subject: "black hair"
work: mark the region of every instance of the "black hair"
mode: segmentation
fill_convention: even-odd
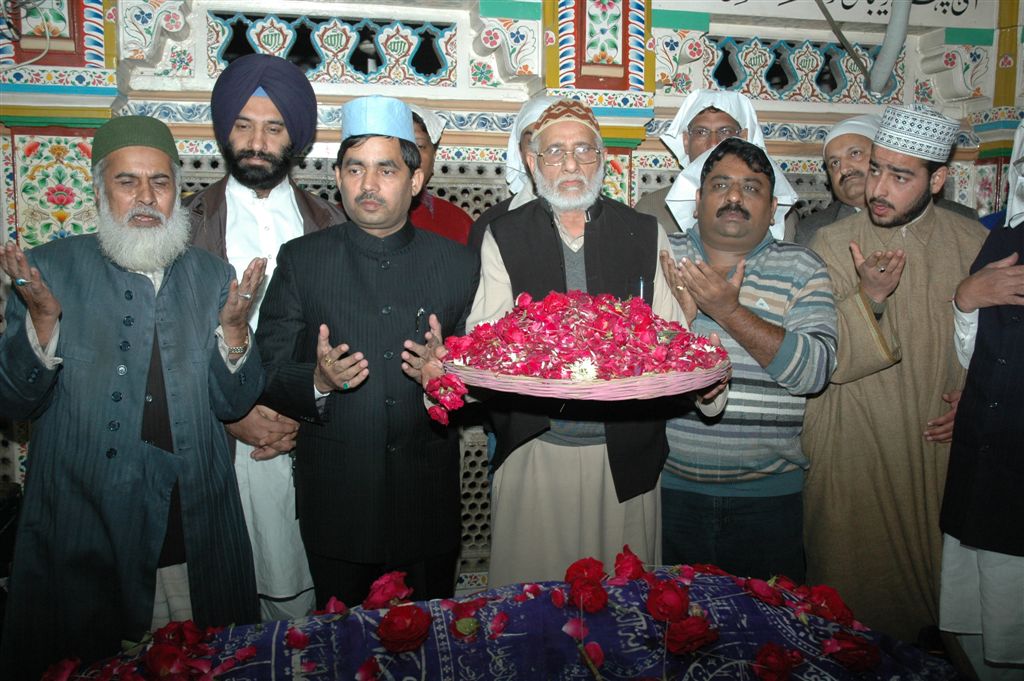
[[[423,132],[427,134],[428,140],[430,139],[429,130],[427,126],[421,116],[414,112],[413,111],[412,116],[414,125],[419,126]],[[430,140],[430,142],[436,152],[439,145],[440,140],[436,143]]]
[[[409,169],[411,173],[421,167],[421,157],[417,145],[410,141],[400,138],[394,138],[399,140],[402,158],[405,164]],[[367,139],[371,137],[382,137],[393,138],[393,136],[366,134],[364,135],[354,135],[343,140],[338,152],[335,164],[336,168],[341,167],[344,156],[348,149],[358,146]]]
[[[724,140],[711,151],[701,171],[700,181],[701,187],[714,165],[727,155],[733,155],[744,161],[752,171],[765,174],[768,178],[771,192],[774,195],[775,183],[775,174],[771,163],[765,151],[759,147],[738,137],[732,137]]]

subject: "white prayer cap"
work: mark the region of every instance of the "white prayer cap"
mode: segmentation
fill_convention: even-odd
[[[553,104],[560,100],[556,97],[546,96],[536,96],[526,101],[521,108],[512,127],[508,141],[507,147],[505,179],[512,194],[517,195],[525,189],[531,189],[531,181],[525,161],[522,157],[520,150],[520,141],[524,131],[530,126],[537,122],[544,112]]]
[[[1006,219],[1005,226],[1010,227],[1016,227],[1024,221],[1024,120],[1022,120],[1017,129],[1014,138],[1014,143],[1008,173],[1009,194],[1006,210]]]
[[[408,104],[409,110],[419,116],[424,123],[429,138],[432,144],[437,145],[446,126],[446,121],[439,116],[432,110],[426,109],[414,104]]]
[[[947,161],[960,128],[959,122],[947,117],[928,107],[921,105],[911,106],[889,106],[884,110],[879,128],[874,139],[875,145],[889,150],[927,160],[943,163]]]
[[[373,95],[351,100],[342,106],[342,141],[352,136],[371,135],[394,137],[415,143],[411,112],[408,106],[400,100],[394,98]]]
[[[666,204],[676,219],[681,231],[685,232],[696,225],[697,220],[694,216],[697,204],[696,193],[700,188],[700,181],[703,167],[714,149],[709,149],[691,162],[677,177],[666,198]],[[768,229],[776,240],[783,240],[785,231],[785,215],[799,197],[786,178],[782,168],[769,154],[769,158],[775,178],[774,196],[778,201],[773,224]],[[756,144],[762,149],[767,152],[763,144]]]
[[[710,106],[727,113],[739,124],[740,128],[748,130],[746,140],[764,149],[764,139],[751,100],[737,92],[700,89],[692,92],[687,96],[670,125],[660,138],[673,153],[682,168],[691,162],[685,150],[683,136],[692,120]]]
[[[879,129],[881,122],[881,114],[867,114],[846,119],[834,125],[826,137],[823,144],[823,152],[830,142],[841,135],[852,134],[861,135],[869,140],[873,140]]]

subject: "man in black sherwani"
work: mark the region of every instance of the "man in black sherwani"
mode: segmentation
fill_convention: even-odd
[[[409,108],[397,99],[365,96],[344,105],[342,141],[335,168],[336,178],[349,221],[286,243],[280,250],[276,272],[263,302],[257,337],[269,376],[263,403],[302,422],[295,454],[297,508],[319,608],[333,595],[354,606],[364,599],[373,580],[386,571],[403,570],[417,600],[452,595],[460,540],[460,455],[457,436],[428,418],[418,368],[420,352],[402,354],[407,340],[422,344],[428,330],[434,339],[461,332],[477,285],[479,264],[473,252],[445,238],[414,228],[407,216],[410,204],[423,182]]]

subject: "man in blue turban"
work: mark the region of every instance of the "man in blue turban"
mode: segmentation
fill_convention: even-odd
[[[254,53],[234,60],[219,77],[212,92],[211,105],[214,129],[229,175],[185,201],[190,211],[193,243],[238,266],[257,256],[267,258],[267,281],[273,274],[278,249],[286,241],[346,220],[340,208],[299,188],[289,176],[289,170],[310,146],[316,131],[316,101],[314,91],[302,70],[283,58]],[[253,550],[263,620],[301,617],[313,607],[313,587],[296,518],[290,456],[279,456],[293,449],[299,424],[264,405],[256,405],[245,417],[225,427],[235,441],[235,468]],[[256,327],[264,288],[255,292],[250,325]]]

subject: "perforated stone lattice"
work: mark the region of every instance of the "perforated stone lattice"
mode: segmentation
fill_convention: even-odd
[[[435,165],[435,171],[429,187],[433,193],[456,204],[475,219],[487,209],[508,197],[508,189],[504,179],[504,165],[484,162],[440,162]],[[333,170],[334,158],[306,158],[292,170],[292,177],[301,187],[329,201],[340,203],[340,197],[337,191]],[[198,191],[221,179],[224,174],[223,160],[218,156],[182,156],[184,174],[183,191],[188,193]]]

